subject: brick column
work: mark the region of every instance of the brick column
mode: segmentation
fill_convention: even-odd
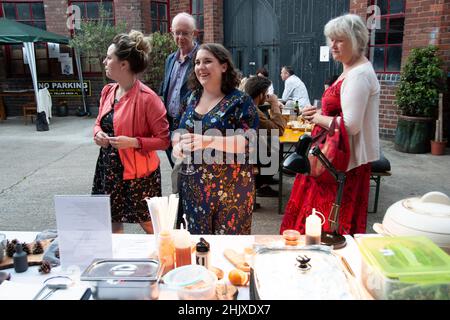
[[[211,0],[204,2],[204,28],[205,32],[204,37],[204,43],[210,42],[223,43],[224,38],[223,29],[223,0]]]
[[[67,16],[66,12],[68,7],[68,0],[44,0],[44,9],[46,21],[46,25],[47,31],[53,32],[62,35],[66,36],[70,36],[70,31],[67,27],[66,22],[67,24]]]
[[[369,0],[350,0],[350,7],[349,9],[350,13],[356,14],[360,16],[364,19],[365,19],[367,15],[367,11]]]
[[[151,5],[150,6],[151,0],[141,0],[141,9],[142,27],[143,25],[142,32],[147,35],[151,33],[151,9],[150,11]]]

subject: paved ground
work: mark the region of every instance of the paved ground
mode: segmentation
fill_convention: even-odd
[[[48,132],[37,132],[34,125],[24,125],[21,116],[0,122],[0,230],[40,231],[56,227],[53,198],[56,194],[90,194],[91,186],[99,148],[92,142],[91,135],[94,119],[73,117],[53,118]],[[399,153],[393,149],[393,143],[389,141],[382,141],[382,146],[386,156],[390,160],[393,175],[382,179],[382,185],[378,213],[369,215],[367,232],[371,232],[373,223],[382,221],[386,209],[395,202],[406,197],[421,195],[429,191],[440,191],[450,195],[450,153],[448,148],[446,156],[419,155]],[[257,198],[263,207],[254,213],[252,230],[252,234],[277,234],[282,216],[277,214],[277,198]],[[163,189],[163,195],[170,194],[170,168],[165,153],[160,153]],[[285,177],[283,190],[284,204],[287,202],[294,178]],[[127,225],[125,231],[129,233],[143,233],[139,226]]]

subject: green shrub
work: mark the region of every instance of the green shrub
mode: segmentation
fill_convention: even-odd
[[[429,117],[435,117],[438,106],[439,94],[444,88],[444,78],[445,74],[442,68],[443,62],[437,53],[438,49],[436,46],[430,46],[423,48],[416,48],[412,49],[407,61],[401,73],[400,85],[396,93],[396,100],[400,113],[406,116]]]
[[[148,71],[144,75],[144,80],[148,86],[158,93],[160,91],[160,87],[163,80],[164,76],[165,61],[168,56],[177,49],[176,43],[175,43],[171,34],[169,33],[162,33],[156,32],[151,34],[152,50],[150,55],[150,59]]]

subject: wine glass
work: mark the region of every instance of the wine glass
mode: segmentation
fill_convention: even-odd
[[[191,151],[184,159],[183,157],[183,162],[180,170],[180,174],[187,176],[195,174],[196,172],[195,168],[192,162],[193,158],[192,153]]]
[[[183,151],[183,155],[184,155],[180,171],[180,174],[187,176],[195,174],[196,172],[193,162],[194,154],[194,152],[190,151],[189,152],[185,151]]]

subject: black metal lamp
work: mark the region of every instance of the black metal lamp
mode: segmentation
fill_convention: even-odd
[[[338,184],[338,188],[335,201],[332,206],[328,219],[331,232],[323,232],[321,238],[321,243],[325,245],[331,246],[335,249],[339,249],[346,246],[346,241],[344,236],[339,233],[339,213],[346,176],[345,177],[345,172],[337,171],[336,169],[321,151],[317,145],[311,149],[312,139],[310,135],[302,135],[297,144],[295,152],[288,157],[283,163],[283,169],[288,172],[294,173],[309,174],[310,170],[310,164],[308,158],[308,153],[310,153],[319,159],[319,160],[336,180]]]

